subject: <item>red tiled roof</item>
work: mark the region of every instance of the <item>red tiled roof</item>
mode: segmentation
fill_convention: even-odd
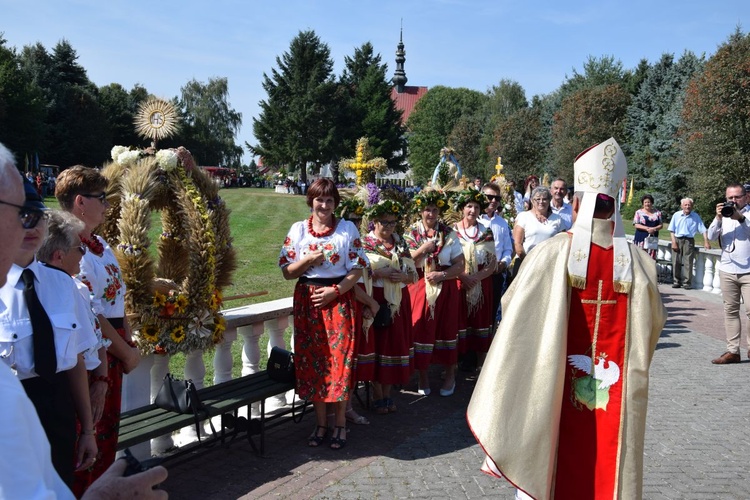
[[[391,99],[394,101],[396,108],[403,112],[402,119],[402,123],[406,123],[416,104],[425,94],[428,89],[427,87],[415,86],[405,86],[402,93],[397,92],[396,87],[393,87],[391,93]]]

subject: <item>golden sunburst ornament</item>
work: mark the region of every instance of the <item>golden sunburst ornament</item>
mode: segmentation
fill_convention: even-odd
[[[155,98],[152,98],[140,105],[134,121],[136,129],[136,133],[147,139],[151,139],[154,147],[158,141],[173,136],[177,131],[177,123],[179,119],[177,110],[173,104],[167,101]]]

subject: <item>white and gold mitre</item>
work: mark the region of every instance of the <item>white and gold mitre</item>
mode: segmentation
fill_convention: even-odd
[[[577,157],[574,163],[574,175],[575,191],[583,194],[575,222],[571,230],[573,234],[568,263],[569,278],[573,287],[585,289],[592,235],[592,227],[597,196],[602,194],[613,198],[616,203],[619,189],[627,175],[627,162],[620,146],[613,137],[586,150]],[[632,282],[632,259],[625,235],[623,225],[618,206],[609,220],[614,220],[613,244],[614,248],[613,271],[614,288],[617,292],[629,293]]]

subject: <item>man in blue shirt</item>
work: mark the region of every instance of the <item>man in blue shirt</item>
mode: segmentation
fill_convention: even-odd
[[[681,202],[681,211],[676,212],[672,217],[668,228],[671,237],[673,278],[673,288],[691,289],[692,273],[693,268],[695,244],[694,239],[695,235],[699,233],[704,236],[704,247],[710,250],[710,244],[706,228],[700,216],[693,211],[694,201],[690,198],[683,198]]]

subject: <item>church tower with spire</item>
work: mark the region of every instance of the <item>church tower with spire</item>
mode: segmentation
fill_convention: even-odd
[[[406,86],[408,80],[405,73],[404,64],[406,59],[405,54],[405,47],[403,41],[403,26],[401,26],[400,40],[397,47],[396,56],[396,68],[392,80],[393,86],[391,90],[391,98],[394,103],[396,108],[402,111],[402,123],[406,123],[417,102],[427,91],[427,87],[419,86]]]
[[[405,57],[405,53],[403,39],[403,26],[401,29],[400,39],[396,53],[396,69],[392,81],[398,93],[403,93],[408,80],[405,73],[404,67]]]

